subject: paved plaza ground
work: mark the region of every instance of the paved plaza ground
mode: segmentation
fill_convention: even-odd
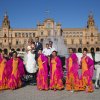
[[[26,86],[22,88],[15,90],[10,90],[0,91],[0,100],[100,100],[100,89],[96,90],[92,93],[80,92],[76,92],[72,93],[68,91],[64,90],[60,91],[51,91],[53,90],[45,91],[41,91],[37,90],[37,87],[35,86],[28,86],[30,85]],[[94,80],[95,78],[95,73],[94,75]]]
[[[0,93],[0,100],[100,100],[100,88],[99,90],[95,90],[93,93],[79,92],[72,93],[65,90],[59,91],[50,91],[52,90],[46,91],[41,91],[37,90],[36,86],[26,86],[26,87],[11,91],[12,90],[2,91]]]

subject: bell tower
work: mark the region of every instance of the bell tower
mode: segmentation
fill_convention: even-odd
[[[88,45],[92,45],[96,43],[98,40],[97,39],[98,33],[98,29],[95,24],[94,18],[92,13],[91,11],[88,17],[87,25],[86,32],[86,37],[87,41],[86,39]]]
[[[91,12],[88,17],[87,26],[87,28],[94,27],[95,26],[95,22],[93,16],[93,14]]]
[[[6,28],[10,29],[10,22],[8,18],[7,11],[4,16],[4,18],[2,24],[2,28]]]
[[[2,35],[4,39],[3,38],[3,43],[4,47],[8,46],[9,44],[9,34],[10,26],[10,22],[8,18],[7,12],[6,12],[3,19],[2,26]]]

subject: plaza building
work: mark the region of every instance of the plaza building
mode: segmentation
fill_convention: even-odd
[[[43,42],[46,38],[50,36],[51,37],[62,36],[64,40],[64,42],[68,49],[69,48],[74,48],[76,52],[80,52],[84,49],[87,49],[89,52],[94,51],[99,51],[100,49],[100,36],[98,28],[96,27],[94,19],[92,14],[91,13],[88,17],[87,23],[87,27],[81,28],[62,28],[60,23],[56,23],[53,19],[49,18],[46,19],[42,22],[44,23],[37,23],[37,27],[35,28],[29,28],[31,29],[23,28],[25,29],[17,28],[11,28],[10,21],[7,14],[5,14],[3,19],[2,24],[0,28],[0,49],[5,49],[3,50],[7,51],[11,49],[14,49],[18,51],[24,51],[25,49],[26,44],[28,43],[28,39],[30,38],[34,40],[35,40],[35,37],[39,37],[39,39],[43,44]]]

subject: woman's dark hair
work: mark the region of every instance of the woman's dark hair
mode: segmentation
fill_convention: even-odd
[[[56,50],[52,51],[56,53],[56,56],[58,52]]]
[[[2,53],[2,50],[0,48],[0,53]]]
[[[82,50],[87,52],[89,51],[85,48]]]
[[[15,50],[14,52],[13,50],[12,55],[15,53],[17,56],[17,52]]]
[[[4,52],[4,50],[0,50],[0,53]]]
[[[73,48],[69,48],[69,51],[71,49],[74,53],[74,49]]]
[[[31,43],[35,45],[35,42],[33,42]]]

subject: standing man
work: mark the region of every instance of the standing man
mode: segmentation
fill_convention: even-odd
[[[51,49],[49,48],[49,44],[47,43],[45,48],[43,49],[42,53],[47,57],[48,61],[48,66],[47,64],[48,68],[48,75],[49,73],[50,68],[49,64],[50,66],[50,61]]]
[[[42,43],[39,42],[39,37],[36,37],[35,40],[35,45],[36,49],[35,47],[36,51],[36,60],[38,57],[38,50],[42,49],[43,51],[43,47]]]
[[[56,50],[53,46],[53,42],[51,41],[49,41],[49,47],[51,51],[51,55],[53,51],[57,51]]]
[[[49,47],[49,45],[50,44],[46,43],[46,46],[43,50],[43,54],[48,57],[51,55],[51,51]]]

